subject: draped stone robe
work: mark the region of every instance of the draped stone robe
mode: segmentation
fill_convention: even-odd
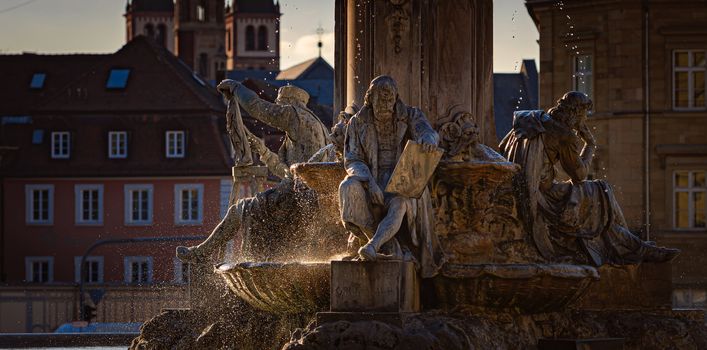
[[[355,181],[361,182],[375,181],[383,191],[387,183],[382,183],[379,164],[379,139],[374,120],[373,110],[365,105],[351,120],[347,128],[344,150],[344,163],[348,175],[340,187],[340,206],[343,222],[352,223],[359,227],[366,227],[374,231],[378,223],[374,219],[372,202],[368,194],[352,193],[346,184]],[[422,278],[428,278],[436,275],[442,262],[442,252],[437,238],[433,230],[433,213],[429,191],[427,188],[420,199],[406,198],[406,216],[403,223],[410,234],[410,240],[414,248],[419,251],[416,257],[420,265]],[[393,114],[395,128],[394,132],[396,149],[395,164],[398,161],[405,145],[408,140],[438,144],[438,134],[430,125],[425,116],[419,109],[407,106],[398,99]]]
[[[620,207],[614,196],[611,186],[603,180],[587,180],[588,169],[580,157],[579,138],[572,130],[555,120],[543,110],[514,112],[513,129],[505,136],[499,147],[507,159],[522,166],[522,185],[521,214],[536,246],[543,257],[551,261],[566,257],[581,257],[597,267],[607,263],[618,264],[640,263],[649,246],[629,230]],[[557,182],[554,165],[558,163],[569,176],[571,181]]]

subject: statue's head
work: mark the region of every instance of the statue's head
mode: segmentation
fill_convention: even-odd
[[[338,123],[333,126],[329,135],[331,141],[335,148],[337,152],[343,152],[344,145],[345,139],[346,129],[348,121],[344,119],[340,119]]]
[[[557,101],[556,107],[551,108],[550,113],[553,117],[553,118],[563,122],[573,129],[577,129],[582,124],[586,121],[587,116],[593,105],[592,100],[584,93],[576,91],[570,91]]]
[[[305,107],[308,102],[310,97],[308,93],[304,90],[298,87],[290,85],[286,85],[279,88],[277,97],[275,102],[279,105],[295,105]]]
[[[398,99],[398,91],[396,83],[392,77],[384,75],[380,75],[372,80],[366,93],[364,99],[364,105],[373,109],[375,114],[376,111],[393,111],[395,104]]]
[[[338,122],[331,128],[331,132],[329,136],[337,152],[343,152],[346,130],[349,120],[358,112],[359,108],[355,103],[350,104],[352,105],[347,106],[345,110],[340,112],[338,118]]]

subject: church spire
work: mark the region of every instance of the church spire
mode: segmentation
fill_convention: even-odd
[[[318,28],[317,27],[316,33],[317,33],[319,38],[318,42],[319,56],[321,59],[322,55],[322,46],[323,48],[322,35],[324,34],[324,30],[321,25],[321,22]]]

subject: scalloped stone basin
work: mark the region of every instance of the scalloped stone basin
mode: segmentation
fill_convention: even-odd
[[[472,265],[450,264],[443,267],[442,272],[434,280],[435,289],[440,306],[447,309],[462,305],[469,305],[489,308],[518,309],[526,313],[538,313],[562,310],[582,296],[593,282],[599,280],[599,275],[596,269],[590,266],[563,264],[482,264]]]
[[[291,170],[296,176],[301,178],[305,184],[320,194],[332,195],[338,195],[338,189],[339,185],[347,175],[342,163],[338,162],[313,162],[311,163],[296,163],[291,166]]]
[[[303,263],[297,262],[285,263],[269,262],[244,262],[233,264],[222,264],[217,269],[217,273],[221,274],[233,292],[252,306],[265,311],[276,313],[292,313],[311,312],[327,310],[329,306],[330,274],[330,262],[322,262]]]

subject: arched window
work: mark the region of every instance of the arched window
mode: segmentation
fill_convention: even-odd
[[[155,32],[153,24],[149,23],[145,25],[144,30],[144,35],[150,38],[150,39],[154,39]]]
[[[208,15],[208,9],[207,11],[208,6],[207,1],[203,0],[201,0],[199,4],[198,4],[196,8],[197,20],[201,22],[205,22],[208,21],[209,16]]]
[[[203,77],[208,77],[208,55],[205,53],[201,53],[199,56],[198,73]]]
[[[245,35],[246,36],[245,41],[246,42],[245,47],[246,45],[245,50],[248,51],[254,51],[255,49],[255,30],[253,26],[249,24],[246,28]]]
[[[157,26],[157,34],[156,39],[155,39],[157,43],[165,47],[166,47],[167,43],[167,32],[166,25],[162,23]]]
[[[258,51],[267,51],[268,49],[268,30],[266,26],[262,25],[261,25],[258,30],[258,48],[257,46]]]

